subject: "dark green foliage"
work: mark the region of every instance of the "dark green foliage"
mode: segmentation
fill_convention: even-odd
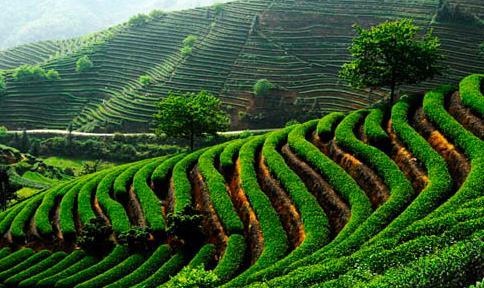
[[[55,263],[53,262],[49,264],[47,268],[42,269],[35,274],[31,276],[31,277],[20,282],[18,286],[24,288],[30,288],[39,287],[38,282],[49,277],[61,272],[64,271],[73,265],[82,261],[86,254],[81,250],[76,250],[62,259],[62,260]],[[45,260],[46,261],[56,254]]]
[[[261,255],[253,265],[227,284],[228,285],[243,285],[248,277],[253,273],[271,265],[283,258],[287,251],[288,247],[287,236],[282,226],[281,222],[268,197],[261,189],[258,182],[255,168],[256,152],[263,144],[265,140],[266,136],[259,136],[254,138],[242,146],[239,154],[241,167],[240,175],[242,184],[242,188],[246,194],[251,205],[259,221],[264,239],[264,248]]]
[[[214,256],[216,252],[216,248],[215,245],[211,244],[205,244],[197,253],[192,259],[187,266],[194,267],[198,267],[202,265],[204,269],[208,267],[206,266],[213,260],[213,256]]]
[[[6,85],[5,78],[2,71],[0,69],[0,95],[2,95],[5,91],[7,86]]]
[[[452,3],[448,0],[439,0],[439,7],[436,16],[436,20],[442,22],[452,22],[471,25],[480,25],[479,19],[477,15],[475,16],[471,13],[474,11],[467,11],[462,8],[459,3]]]
[[[271,90],[275,88],[275,85],[270,82],[269,80],[265,79],[260,79],[254,84],[253,91],[254,95],[261,97],[266,96]]]
[[[32,266],[28,267],[24,270],[20,271],[14,275],[4,281],[5,284],[10,287],[17,287],[18,284],[24,280],[25,280],[40,273],[56,264],[67,256],[67,254],[63,252],[56,252],[43,260]],[[40,252],[36,253],[39,254]]]
[[[130,228],[130,222],[126,211],[122,204],[112,199],[110,193],[113,187],[116,178],[123,172],[125,167],[122,166],[121,169],[117,169],[106,176],[102,179],[97,188],[96,195],[100,205],[107,215],[111,221],[113,232],[117,235],[119,235]]]
[[[480,90],[481,84],[484,78],[484,75],[480,74],[476,74],[465,77],[460,83],[460,94],[463,104],[467,106],[480,115],[480,117],[484,117],[484,96]]]
[[[120,263],[112,268],[101,274],[81,284],[75,286],[78,288],[94,288],[103,287],[113,282],[122,278],[132,272],[144,262],[145,258],[144,254],[135,254],[130,256]]]
[[[119,243],[129,247],[131,251],[147,251],[150,247],[151,229],[148,227],[133,227],[126,231],[119,234],[118,239]]]
[[[340,73],[340,77],[348,81],[350,85],[357,88],[368,87],[389,87],[391,91],[390,99],[392,103],[396,88],[403,84],[415,84],[440,74],[443,68],[438,64],[443,58],[440,51],[440,42],[438,38],[433,36],[431,30],[423,36],[418,35],[420,28],[415,26],[412,20],[404,19],[391,22],[387,21],[367,30],[355,24],[354,28],[358,36],[353,41],[349,50],[354,60],[349,63],[344,64]]]
[[[383,121],[385,113],[383,109],[372,109],[368,115],[365,119],[364,126],[364,133],[365,135],[371,143],[379,144],[380,145],[384,143],[389,140],[389,136],[381,125],[384,125]]]
[[[19,67],[15,69],[12,76],[15,81],[24,82],[32,82],[50,80],[60,80],[60,75],[57,71],[52,69],[47,71],[43,68],[39,66],[32,66],[27,64]]]
[[[7,256],[1,259],[0,266],[0,271],[4,271],[9,269],[13,267],[22,262],[30,257],[34,254],[33,250],[29,248],[25,249],[21,249],[15,252],[14,252]]]
[[[144,166],[134,175],[133,184],[134,191],[140,203],[143,213],[148,225],[155,234],[160,234],[164,232],[166,227],[164,220],[161,203],[148,184],[151,183],[150,176],[159,164],[163,162],[166,158],[162,158],[155,159]]]
[[[55,274],[39,281],[35,287],[49,288],[54,286],[57,282],[67,278],[96,264],[100,260],[94,256],[86,256],[80,260],[73,263],[69,261],[64,262],[61,266],[61,271],[57,271],[57,274]]]
[[[164,98],[158,105],[158,113],[154,115],[156,123],[155,131],[158,136],[164,134],[170,137],[177,137],[189,140],[191,150],[193,150],[195,138],[207,134],[215,135],[217,132],[224,131],[230,126],[230,119],[227,113],[222,110],[222,102],[217,98],[205,91],[202,91],[197,94],[193,93],[188,93],[181,95],[171,93],[168,97]]]
[[[76,62],[76,71],[79,73],[84,73],[90,71],[94,66],[93,62],[91,60],[88,55],[83,55],[85,56],[81,56]]]
[[[317,125],[316,131],[322,141],[326,142],[330,140],[333,136],[334,131],[336,127],[345,116],[345,114],[341,112],[334,112],[327,115],[320,120]]]
[[[0,281],[4,281],[13,276],[17,275],[21,272],[35,265],[46,258],[50,256],[50,252],[46,250],[42,250],[42,251],[35,253],[31,256],[23,261],[10,268],[7,270],[2,271],[0,274]]]
[[[157,9],[153,10],[149,13],[149,16],[153,19],[159,19],[157,20],[164,18],[167,14],[167,13],[161,10],[155,10]]]
[[[202,241],[203,237],[202,228],[202,224],[203,216],[200,214],[190,206],[189,206],[179,213],[172,213],[168,214],[167,219],[169,224],[167,228],[167,234],[171,236],[181,244],[185,246],[185,249],[192,249],[196,248],[198,244]]]
[[[165,287],[172,288],[210,288],[215,286],[219,279],[215,273],[211,271],[206,271],[202,266],[195,267],[185,267],[174,277],[171,280]]]
[[[183,253],[179,252],[173,256],[170,260],[165,263],[154,273],[148,278],[142,282],[137,285],[133,286],[133,288],[153,288],[157,287],[167,281],[169,277],[174,275],[181,270],[183,266],[186,262],[186,257]]]
[[[233,278],[240,270],[244,262],[244,257],[246,253],[247,246],[245,240],[243,236],[238,234],[234,234],[229,237],[228,242],[226,248],[222,257],[219,261],[213,272],[217,277],[220,283],[224,283]]]
[[[215,210],[228,234],[239,233],[240,235],[243,231],[243,224],[236,212],[226,187],[224,176],[219,172],[215,166],[215,160],[225,148],[228,144],[222,144],[206,151],[199,159],[198,167],[201,174],[202,174],[208,189],[209,194]]]
[[[127,247],[121,246],[116,246],[111,253],[98,263],[76,273],[71,276],[64,278],[57,282],[55,286],[57,288],[68,288],[73,287],[77,285],[95,277],[114,267],[123,261],[129,256],[129,252]]]
[[[105,287],[108,288],[128,288],[132,287],[136,284],[141,282],[149,277],[161,267],[165,261],[169,259],[171,252],[171,248],[167,245],[162,245],[156,249],[156,250],[146,261],[135,270],[128,275],[112,284]]]
[[[146,86],[150,85],[152,82],[152,80],[151,76],[147,75],[142,75],[139,77],[139,81],[141,85]]]
[[[128,22],[129,25],[135,27],[139,27],[145,25],[150,21],[150,17],[148,15],[142,14],[138,14],[136,15],[131,17]]]
[[[112,227],[107,225],[103,218],[98,217],[91,219],[83,226],[79,236],[78,235],[77,243],[82,249],[94,255],[102,255],[112,247],[113,243],[109,239],[112,232]]]

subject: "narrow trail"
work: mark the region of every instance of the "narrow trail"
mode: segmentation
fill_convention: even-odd
[[[347,223],[351,216],[351,211],[348,205],[322,177],[321,175],[316,172],[313,168],[303,161],[290,149],[289,145],[285,144],[281,149],[281,153],[289,167],[302,179],[308,189],[316,198],[318,202],[325,212],[329,219],[332,236],[334,238]]]
[[[463,127],[471,132],[482,140],[484,140],[484,120],[479,117],[470,109],[462,104],[459,92],[455,91],[447,100],[447,109],[450,115],[454,117]]]
[[[343,168],[353,177],[360,187],[364,190],[373,206],[375,209],[384,203],[389,197],[389,190],[382,179],[370,168],[351,154],[347,153],[338,146],[334,140],[332,140],[329,149],[329,154],[335,162],[339,164]]]
[[[411,182],[414,189],[418,194],[427,186],[429,182],[427,172],[424,167],[422,163],[409,151],[399,139],[392,127],[392,121],[388,119],[386,130],[390,138],[390,145],[391,147],[390,156],[404,174],[407,179]]]
[[[257,175],[260,187],[269,198],[273,206],[280,218],[287,235],[292,248],[298,247],[304,240],[305,236],[304,227],[299,212],[279,183],[271,174],[263,156],[260,150],[257,157],[257,162],[258,164],[256,168],[258,172]]]
[[[144,216],[143,211],[138,199],[134,190],[134,186],[132,185],[131,184],[128,193],[128,199],[126,199],[126,203],[125,205],[127,212],[129,218],[132,225],[142,227],[146,227],[147,225],[146,220]]]
[[[190,172],[190,181],[192,185],[192,189],[196,211],[203,215],[204,215],[202,222],[203,229],[208,238],[208,242],[216,245],[218,258],[223,254],[227,245],[228,237],[220,220],[213,206],[208,189],[200,172],[199,173],[198,165],[196,165]]]
[[[448,141],[446,137],[436,129],[432,123],[426,117],[421,106],[415,110],[415,112],[412,118],[413,125],[416,129],[429,143],[446,161],[450,172],[453,176],[454,181],[457,186],[456,188],[462,185],[470,171],[470,164],[467,158],[458,148]]]
[[[238,158],[234,167],[224,173],[227,180],[230,195],[235,208],[244,225],[244,236],[248,244],[248,250],[247,248],[249,266],[250,265],[254,264],[262,253],[264,246],[264,241],[260,223],[244,191],[241,186],[240,169],[240,161]]]
[[[97,197],[94,197],[93,202],[93,208],[95,212],[96,215],[104,220],[107,225],[111,225],[109,217],[108,218],[102,209],[99,203],[99,201]]]

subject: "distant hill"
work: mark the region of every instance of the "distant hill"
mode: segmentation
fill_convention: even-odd
[[[440,1],[434,0],[404,1],[376,1],[338,0],[320,1],[245,0],[226,3],[221,7],[206,7],[174,12],[150,18],[144,25],[122,24],[100,32],[69,40],[40,42],[21,46],[0,53],[0,69],[12,69],[24,63],[39,64],[47,69],[57,69],[62,80],[25,83],[13,81],[11,70],[5,72],[7,83],[6,93],[0,97],[0,123],[11,128],[65,128],[72,124],[75,129],[83,131],[146,131],[159,100],[171,91],[197,91],[204,89],[220,97],[231,114],[234,129],[279,127],[291,119],[304,120],[334,111],[348,111],[364,107],[381,98],[382,91],[355,91],[338,79],[337,72],[342,64],[350,58],[347,49],[354,34],[352,26],[355,22],[365,26],[410,16],[422,28],[432,28],[441,39],[448,67],[445,76],[410,90],[423,91],[442,83],[455,83],[468,73],[483,73],[484,58],[478,55],[478,45],[484,40],[483,7],[479,0]],[[277,86],[265,97],[256,97],[252,92],[253,84],[265,77]],[[85,54],[93,61],[94,69],[82,74],[75,71],[76,61]],[[190,35],[197,36],[193,48],[183,48],[184,39]],[[139,80],[144,74],[151,77],[150,84],[142,85]]]
[[[124,0],[109,1],[105,0],[30,0],[14,1],[0,0],[0,45],[0,49],[3,49],[35,41],[76,37],[91,32],[97,31],[126,20],[135,13],[147,12],[154,9],[176,10],[196,7],[224,1],[208,0],[140,0],[136,1]]]

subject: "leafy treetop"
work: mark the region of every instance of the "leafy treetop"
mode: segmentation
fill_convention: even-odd
[[[76,65],[76,71],[80,73],[86,72],[92,69],[94,65],[89,56],[85,55],[84,55],[77,60]]]
[[[225,131],[230,126],[230,119],[227,113],[222,110],[222,102],[217,98],[205,91],[202,91],[197,94],[193,93],[188,93],[181,95],[172,93],[158,104],[158,113],[154,115],[156,123],[155,132],[158,135],[166,134],[168,136],[188,139],[190,142],[190,148],[193,150],[195,138],[207,134],[215,134],[220,131]]]
[[[441,74],[443,68],[438,63],[445,58],[440,52],[440,40],[432,35],[432,29],[420,37],[419,32],[420,28],[413,24],[413,20],[403,19],[398,21],[387,21],[379,25],[366,29],[356,25],[354,27],[358,35],[354,38],[349,50],[353,58],[351,62],[344,64],[340,73],[340,77],[347,80],[352,87],[359,88],[368,87],[372,88],[379,87],[389,87],[391,91],[390,98],[393,103],[396,88],[403,84],[415,84]]]

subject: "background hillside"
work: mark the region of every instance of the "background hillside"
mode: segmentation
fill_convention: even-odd
[[[436,0],[402,1],[364,1],[315,1],[245,0],[226,3],[221,11],[210,6],[155,16],[143,25],[122,24],[101,32],[66,41],[48,41],[25,45],[0,53],[0,69],[6,69],[7,90],[0,98],[0,122],[10,128],[65,128],[72,124],[75,129],[86,131],[147,131],[158,101],[170,91],[197,91],[204,89],[221,98],[231,115],[234,129],[278,127],[291,119],[305,120],[333,111],[346,111],[364,107],[381,97],[382,91],[355,91],[337,78],[338,69],[349,57],[347,49],[353,35],[352,24],[357,23],[366,26],[392,19],[411,17],[423,28],[432,28],[441,39],[448,67],[445,76],[410,90],[419,91],[433,87],[440,83],[455,83],[468,73],[480,73],[484,64],[484,57],[479,56],[479,44],[484,40],[483,8],[479,0],[440,1]],[[25,63],[36,64],[59,71],[62,80],[31,83],[13,81],[11,69]],[[253,83],[262,78],[271,80],[278,87],[263,97],[256,97],[252,92]],[[82,55],[89,55],[95,66],[90,72],[82,74],[75,71],[75,63]],[[188,54],[183,52],[183,40],[191,34],[198,38]],[[151,83],[143,86],[139,80],[142,75],[151,76]]]
[[[98,0],[46,0],[40,1],[30,0],[14,1],[0,0],[0,8],[0,49],[3,49],[35,41],[54,39],[61,39],[79,36],[83,34],[100,30],[126,20],[135,13],[148,12],[153,9],[176,10],[196,7],[224,1],[204,0],[142,0],[138,1],[118,0],[114,1]]]

